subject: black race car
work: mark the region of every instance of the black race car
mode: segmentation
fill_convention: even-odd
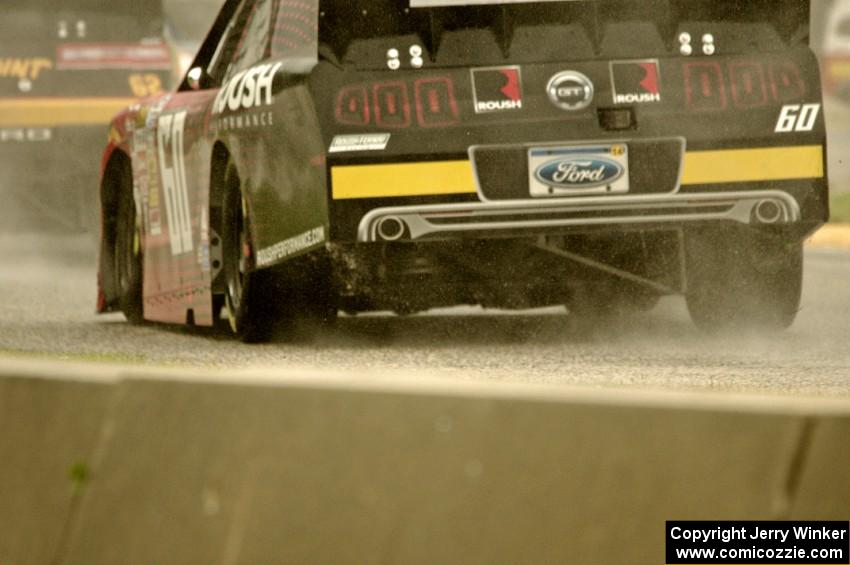
[[[233,330],[248,342],[265,338],[275,325],[289,325],[303,316],[328,323],[338,313],[390,309],[404,314],[458,303],[517,309],[564,303],[572,313],[589,318],[651,308],[662,294],[684,294],[694,321],[708,330],[740,325],[779,330],[792,324],[800,303],[803,239],[828,219],[825,136],[818,66],[808,43],[808,2],[797,0],[592,0],[533,2],[433,2],[418,0],[228,0],[178,91],[132,107],[115,118],[104,162],[102,187],[103,219],[99,310],[124,312],[128,318],[212,326],[225,311]]]

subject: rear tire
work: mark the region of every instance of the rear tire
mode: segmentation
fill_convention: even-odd
[[[274,335],[291,339],[298,334],[311,335],[317,330],[323,330],[333,326],[337,318],[338,296],[333,281],[331,265],[328,256],[314,253],[271,268],[257,270],[255,263],[256,252],[252,238],[250,214],[242,193],[238,176],[234,167],[229,165],[226,173],[221,232],[225,286],[224,305],[232,331],[246,343],[268,342]]]
[[[687,264],[688,286],[686,301],[693,322],[703,331],[746,330],[781,331],[792,325],[799,310],[802,290],[803,258],[802,243],[787,243],[773,236],[744,231],[728,232],[706,231],[689,235],[687,242]]]
[[[118,292],[118,306],[130,323],[139,324],[143,322],[143,282],[141,237],[137,219],[133,190],[131,171],[126,167],[121,167],[120,173],[121,177],[118,187],[114,247],[113,251],[115,280]]]
[[[222,205],[222,242],[223,264],[226,286],[224,307],[228,316],[231,330],[245,343],[255,343],[269,341],[273,332],[277,313],[275,298],[271,292],[273,280],[271,273],[255,270],[254,260],[255,254],[250,233],[250,217],[242,194],[240,181],[234,167],[230,164],[226,172],[224,198]]]

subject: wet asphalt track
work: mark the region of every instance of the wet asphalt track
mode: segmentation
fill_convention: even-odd
[[[485,312],[475,308],[459,308],[406,318],[385,315],[341,319],[337,329],[312,341],[245,346],[221,332],[154,326],[132,327],[120,315],[94,316],[95,281],[94,262],[87,238],[63,240],[40,236],[0,235],[0,295],[0,356],[43,356],[85,360],[199,366],[299,366],[366,371],[404,370],[402,378],[414,378],[419,371],[454,379],[726,391],[755,391],[795,394],[850,395],[850,252],[814,251],[807,253],[805,295],[797,324],[787,333],[771,337],[744,335],[709,337],[698,332],[690,323],[682,298],[666,298],[653,313],[629,319],[623,324],[585,333],[559,308],[515,314]]]

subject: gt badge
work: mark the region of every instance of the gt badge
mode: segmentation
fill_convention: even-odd
[[[652,103],[661,101],[659,62],[655,59],[643,60],[617,62],[611,62],[610,66],[614,104]]]
[[[471,69],[475,109],[475,113],[488,113],[523,109],[523,100],[521,78],[521,68],[516,66]]]
[[[594,94],[594,85],[588,77],[581,73],[574,71],[564,71],[552,77],[547,86],[547,91],[550,101],[556,106],[564,110],[573,111],[581,110],[588,107],[593,102]]]

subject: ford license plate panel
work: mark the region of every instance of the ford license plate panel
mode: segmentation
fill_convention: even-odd
[[[629,192],[629,156],[628,147],[625,143],[575,146],[540,147],[528,149],[529,177],[529,191],[531,197],[544,198],[610,194],[623,194]]]

